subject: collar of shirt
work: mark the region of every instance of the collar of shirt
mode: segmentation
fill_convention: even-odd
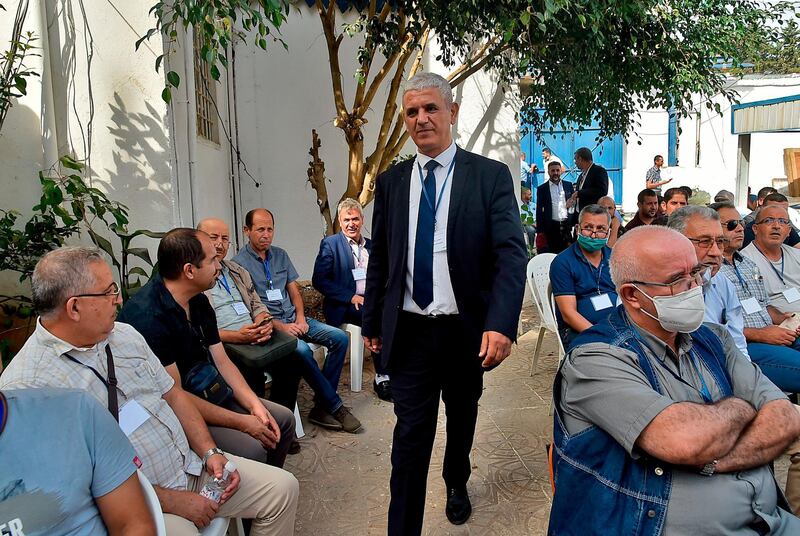
[[[673,364],[679,370],[679,357],[690,351],[692,347],[692,340],[690,334],[678,333],[676,338],[678,351],[677,355],[665,342],[641,327],[631,320],[632,327],[636,330],[645,346],[650,352],[663,362],[667,362],[669,357],[674,359]]]
[[[447,149],[435,157],[430,157],[421,153],[418,150],[416,157],[416,162],[424,169],[426,164],[431,160],[435,160],[440,166],[446,170],[448,169],[457,151],[457,147],[454,140]]]
[[[256,260],[261,263],[263,263],[264,259],[262,259],[258,253],[252,248],[249,242],[249,241],[245,245],[245,251],[249,254]],[[270,250],[266,250],[266,258],[268,259],[270,255]]]
[[[41,323],[41,318],[38,317],[34,334],[40,345],[52,349],[54,353],[60,356],[70,352],[98,352],[108,344],[108,340],[106,339],[90,347],[77,347],[68,342],[61,339],[49,332]]]
[[[590,266],[592,269],[597,270],[602,268],[604,264],[610,256],[611,252],[611,248],[604,246],[601,250],[602,256],[600,265],[596,267],[587,259],[584,253],[580,248],[577,242],[574,242],[571,247],[574,255],[582,262]]]
[[[347,240],[349,245],[354,246],[365,246],[366,242],[366,240],[364,236],[362,234],[360,242],[358,242],[358,243],[351,239],[347,237],[345,237]]]

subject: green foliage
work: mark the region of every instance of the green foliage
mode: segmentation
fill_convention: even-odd
[[[156,26],[150,29],[136,43],[137,50],[142,43],[160,32],[167,44],[165,53],[156,57],[155,68],[158,72],[164,60],[172,51],[180,28],[186,29],[191,26],[201,47],[199,54],[202,60],[209,65],[211,76],[218,81],[222,68],[227,68],[229,47],[237,39],[245,40],[250,32],[253,44],[266,51],[269,41],[277,42],[287,49],[286,43],[276,34],[289,12],[289,3],[284,0],[159,0],[149,11],[156,19]],[[173,70],[166,73],[166,83],[161,98],[169,104],[172,98],[171,89],[180,86],[180,77]]]
[[[0,131],[8,111],[12,104],[13,99],[21,97],[27,94],[27,84],[29,78],[39,76],[36,72],[25,66],[25,59],[40,55],[35,52],[37,39],[32,32],[23,32],[22,27],[27,14],[27,2],[20,1],[17,7],[8,50],[0,52]],[[0,10],[6,10],[0,3]]]
[[[149,274],[140,267],[130,267],[129,260],[131,256],[139,257],[151,270],[154,264],[147,249],[131,247],[132,240],[140,235],[159,239],[165,234],[144,230],[128,231],[128,208],[123,204],[109,199],[104,192],[85,183],[81,175],[84,166],[67,155],[59,159],[59,164],[47,173],[39,172],[42,193],[39,203],[33,207],[33,215],[21,226],[16,223],[20,214],[13,210],[0,210],[0,270],[10,270],[20,273],[20,283],[30,277],[39,258],[49,251],[63,245],[68,238],[85,231],[95,245],[109,255],[112,263],[118,272],[124,300],[142,286],[142,277],[148,278]],[[110,231],[119,241],[119,255],[112,244],[98,229]]]
[[[781,74],[800,73],[800,25],[794,20],[790,20],[773,34],[763,37],[757,41],[754,51],[748,56],[753,66],[748,68],[743,68],[741,72],[746,73],[750,72],[768,74]]]
[[[712,200],[711,194],[709,192],[702,190],[698,185],[692,189],[692,195],[689,201],[689,205],[694,205],[707,206]]]

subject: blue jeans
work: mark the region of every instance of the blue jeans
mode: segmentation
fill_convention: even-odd
[[[800,392],[800,352],[788,346],[775,345],[760,343],[748,343],[747,347],[752,361],[758,364],[764,374],[779,388],[784,391],[796,393]]]
[[[322,401],[330,413],[333,413],[342,407],[343,403],[337,392],[339,382],[349,342],[349,336],[342,330],[312,319],[306,318],[309,328],[308,333],[298,340],[296,352],[301,358],[303,377],[314,391],[317,399]],[[318,344],[328,349],[327,356],[321,371],[314,359],[313,353],[307,342]]]

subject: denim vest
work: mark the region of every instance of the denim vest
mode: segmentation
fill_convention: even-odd
[[[668,464],[643,454],[634,460],[614,438],[598,427],[592,426],[574,435],[569,435],[560,416],[562,375],[559,369],[553,386],[554,406],[554,437],[553,460],[555,489],[548,534],[555,536],[623,535],[638,536],[656,536],[661,535],[666,517],[672,484],[672,472]],[[645,353],[623,308],[619,306],[606,320],[583,332],[576,340],[574,346],[596,342],[606,343],[633,352],[638,356],[639,365],[655,391],[664,393],[653,369],[654,365]],[[731,382],[725,366],[726,359],[721,342],[711,330],[703,326],[691,334],[694,349],[699,358],[710,371],[723,397],[730,396],[732,392]]]

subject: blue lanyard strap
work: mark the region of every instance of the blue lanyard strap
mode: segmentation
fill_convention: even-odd
[[[273,281],[271,276],[270,263],[269,256],[270,258],[270,253],[268,252],[263,262],[263,266],[264,266],[267,283],[269,290],[273,290]]]
[[[743,287],[746,291],[748,295],[752,296],[752,294],[749,289],[749,287],[747,283],[742,276],[735,262],[735,260],[733,260],[732,265],[734,269],[736,275],[739,281]]]
[[[2,433],[5,427],[7,419],[8,413],[8,403],[6,398],[4,394],[0,391],[0,434]]]
[[[784,253],[781,248],[781,268],[780,272],[776,269],[773,263],[758,247],[754,242],[753,245],[761,254],[767,261],[769,265],[785,286],[786,283],[783,277],[784,269]]]
[[[446,186],[454,168],[455,160],[455,156],[454,156],[448,169],[447,174],[441,187],[435,205],[429,197],[424,184],[423,173],[422,168],[418,161],[417,163],[419,175],[419,180],[422,188],[422,192],[427,203],[433,212],[434,220],[434,225],[436,222],[436,217]]]
[[[224,272],[221,271],[218,280],[232,298],[232,294],[231,289],[227,280],[225,276]]]

